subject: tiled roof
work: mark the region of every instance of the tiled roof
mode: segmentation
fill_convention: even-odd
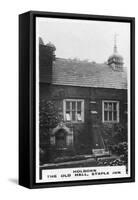
[[[52,84],[59,85],[63,85],[78,86],[87,87],[106,88],[123,89],[127,89],[127,75],[126,70],[120,71],[116,71],[112,69],[109,65],[105,64],[99,64],[91,62],[82,61],[78,61],[69,59],[65,59],[57,58],[54,62],[52,68],[52,75],[51,80]],[[40,82],[48,83],[50,79],[49,78],[49,74],[47,77],[47,67],[45,66],[46,67],[43,66],[40,71]]]

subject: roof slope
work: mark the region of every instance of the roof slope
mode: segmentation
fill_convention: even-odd
[[[127,89],[127,75],[126,70],[122,71],[116,71],[112,69],[109,65],[105,64],[100,64],[89,62],[81,61],[77,61],[69,59],[65,59],[57,58],[52,67],[52,84],[61,85],[79,86],[86,87],[106,88],[123,89]],[[44,65],[40,72],[40,82],[44,82],[47,83],[48,81],[46,66],[44,68]]]

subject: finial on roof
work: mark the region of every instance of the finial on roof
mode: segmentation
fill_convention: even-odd
[[[114,44],[113,53],[108,59],[108,65],[112,67],[112,69],[117,70],[115,71],[119,71],[122,70],[124,62],[123,64],[123,58],[119,53],[118,55],[117,46],[117,38],[118,34],[115,34],[114,37]]]
[[[114,38],[114,53],[117,53],[117,38],[118,34],[115,33]]]

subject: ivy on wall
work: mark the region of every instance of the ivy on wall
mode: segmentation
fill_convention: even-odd
[[[53,128],[56,127],[61,120],[61,115],[59,115],[57,106],[56,105],[54,101],[48,101],[42,98],[40,100],[40,111],[39,115],[40,123],[40,128],[47,129]]]

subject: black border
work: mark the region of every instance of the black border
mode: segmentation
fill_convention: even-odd
[[[135,18],[131,17],[108,16],[96,15],[79,14],[69,13],[43,12],[35,11],[31,11],[20,15],[20,18],[24,16],[24,15],[28,15],[27,19],[29,22],[29,32],[27,37],[29,37],[29,46],[26,47],[29,48],[28,68],[29,66],[29,124],[29,131],[28,129],[29,134],[28,138],[27,145],[29,149],[29,159],[28,163],[29,169],[29,176],[30,180],[29,180],[28,184],[23,184],[21,180],[22,179],[21,174],[24,174],[24,179],[27,179],[26,175],[23,171],[19,172],[19,184],[31,188],[37,188],[56,187],[85,185],[102,184],[112,183],[135,182]],[[92,180],[72,181],[60,182],[38,183],[35,182],[36,174],[36,162],[35,158],[36,153],[35,122],[35,92],[36,76],[35,78],[36,72],[36,61],[35,63],[36,55],[36,40],[35,42],[36,34],[36,19],[37,17],[69,19],[84,20],[90,20],[105,21],[130,23],[131,32],[130,36],[131,46],[131,71],[130,75],[131,93],[130,101],[131,105],[131,128],[130,126],[131,139],[130,143],[131,147],[130,152],[131,176],[131,177],[124,178],[104,179]],[[23,36],[22,29],[21,28],[18,33]],[[20,141],[19,146],[21,145],[22,141]],[[25,147],[21,147],[24,149],[25,151]],[[19,166],[21,165],[19,162]],[[18,156],[21,157],[21,155]]]

